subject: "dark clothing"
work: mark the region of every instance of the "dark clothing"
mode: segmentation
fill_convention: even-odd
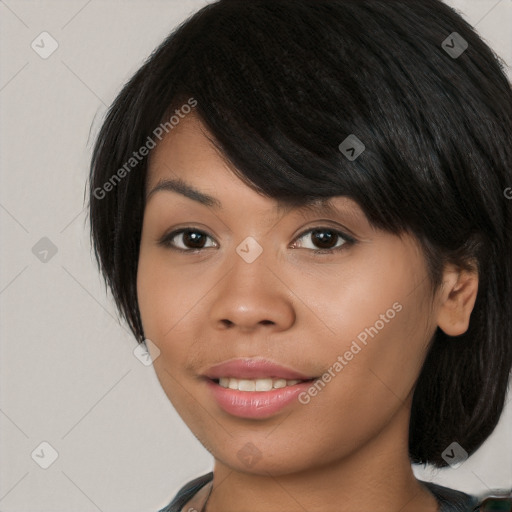
[[[479,510],[477,499],[462,492],[450,489],[432,483],[420,481],[430,490],[430,492],[435,496],[439,503],[439,512],[474,512]],[[180,512],[183,506],[205,485],[213,479],[213,471],[193,480],[182,487],[169,505],[157,512]]]

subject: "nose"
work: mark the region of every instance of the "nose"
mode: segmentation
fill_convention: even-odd
[[[236,329],[246,332],[250,332],[259,329],[269,329],[274,332],[288,329],[294,324],[296,316],[295,308],[292,300],[294,296],[288,285],[278,275],[278,268],[262,255],[250,264],[236,254],[231,269],[212,292],[214,294],[210,311],[210,320],[214,328],[219,330]]]

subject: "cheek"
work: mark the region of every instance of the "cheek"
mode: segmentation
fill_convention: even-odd
[[[170,265],[166,252],[142,245],[139,258],[137,278],[137,290],[140,314],[145,337],[153,342],[159,350],[159,356],[154,361],[154,369],[166,394],[178,411],[194,410],[194,400],[190,401],[190,393],[184,392],[182,382],[187,381],[191,378],[190,362],[200,357],[203,351],[199,345],[201,334],[205,332],[205,309],[207,294],[219,279],[216,274],[199,271],[197,265]]]
[[[429,320],[428,283],[421,259],[417,259],[415,265],[406,253],[401,259],[394,250],[380,252],[378,260],[361,260],[348,271],[338,275],[322,276],[316,281],[305,279],[301,292],[307,305],[315,304],[313,308],[322,322],[318,322],[324,334],[316,340],[316,346],[327,370],[343,357],[342,369],[337,371],[332,385],[328,384],[325,397],[337,402],[340,410],[352,410],[369,422],[372,415],[389,414],[409,396],[420,372],[426,353],[428,341],[433,334],[434,328]]]
[[[137,291],[140,314],[146,337],[163,342],[174,335],[190,323],[190,319],[194,314],[194,307],[206,292],[207,286],[204,279],[198,279],[197,273],[195,273],[171,266],[166,260],[165,253],[155,249],[141,247],[138,266],[137,279]]]
[[[183,373],[190,348],[189,336],[184,332],[184,328],[193,320],[194,312],[188,304],[194,297],[187,297],[187,291],[194,287],[187,287],[185,276],[169,268],[158,253],[146,247],[141,247],[138,265],[137,280],[137,291],[139,307],[145,337],[150,340],[158,349],[158,357],[154,358],[153,363],[154,370],[163,390],[172,404],[180,413],[194,410],[194,404],[189,394],[183,392]]]
[[[145,337],[153,342],[160,351],[159,356],[154,362],[155,371],[160,379],[165,376],[161,374],[164,368],[174,373],[176,367],[179,367],[183,356],[180,352],[180,348],[185,346],[181,344],[172,344],[168,341],[178,334],[184,322],[179,319],[184,317],[184,288],[177,273],[169,274],[169,269],[165,266],[156,252],[148,248],[141,247],[138,265],[137,280],[137,294],[140,314]]]
[[[429,343],[435,331],[435,326],[430,320],[429,316],[430,312],[423,298],[413,294],[403,301],[403,309],[392,323],[386,336],[383,340],[386,344],[372,355],[371,367],[375,368],[375,376],[389,391],[398,400],[405,401],[413,390],[422,368],[428,349]]]
[[[398,343],[425,328],[424,317],[426,309],[417,305],[424,300],[422,296],[425,292],[425,287],[420,285],[424,279],[420,261],[415,265],[406,257],[407,253],[401,254],[392,248],[383,248],[376,258],[373,253],[352,258],[351,262],[345,266],[333,266],[313,275],[303,275],[300,281],[300,288],[296,287],[297,293],[309,309],[306,314],[309,318],[308,322],[314,322],[327,334],[328,342],[325,347],[330,345],[338,351],[349,350],[352,340],[359,340],[362,346],[370,346],[371,341],[387,337],[387,346]],[[292,282],[298,278],[290,274],[286,282]]]
[[[369,431],[377,430],[391,418],[398,408],[407,403],[410,398],[423,364],[427,349],[427,343],[433,333],[427,326],[425,318],[427,312],[423,304],[423,298],[416,294],[391,292],[383,301],[378,300],[368,301],[365,315],[360,315],[355,322],[347,321],[347,337],[343,337],[342,346],[331,357],[334,361],[337,354],[343,355],[344,367],[339,374],[333,387],[333,400],[338,403],[340,411],[352,410],[360,425],[367,424]]]
[[[162,286],[161,271],[161,266],[151,258],[149,251],[145,251],[141,249],[141,253],[139,259],[137,277],[137,294],[140,313],[145,335],[147,338],[156,340],[160,338],[158,335],[164,317],[162,313],[166,310],[173,311],[172,296],[166,286]]]

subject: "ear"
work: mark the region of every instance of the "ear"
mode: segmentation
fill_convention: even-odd
[[[453,265],[448,265],[445,269],[443,276],[443,280],[440,291],[440,304],[438,312],[437,324],[444,333],[450,336],[457,336],[466,332],[469,325],[470,316],[476,300],[478,288],[478,274],[476,270],[471,271],[462,269]]]

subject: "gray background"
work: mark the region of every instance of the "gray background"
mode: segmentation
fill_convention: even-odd
[[[104,289],[91,256],[84,192],[92,143],[109,104],[146,57],[176,25],[208,2],[199,0],[101,1],[10,1],[0,2],[1,56],[0,70],[1,148],[0,228],[2,237],[0,289],[1,326],[0,505],[1,512],[155,511],[168,502],[183,483],[212,469],[211,457],[190,433],[167,400],[152,370],[133,355],[136,343],[126,328],[119,323],[113,303]],[[474,493],[512,485],[511,396],[497,430],[480,450],[457,469],[432,470],[415,468],[417,476]],[[510,66],[512,62],[512,0],[449,0]],[[58,42],[58,49],[45,60],[30,46],[46,30]],[[45,440],[59,455],[46,470],[39,465],[51,462],[51,449],[39,446]],[[49,247],[47,237],[58,252],[37,252]],[[45,52],[50,48],[50,40],[45,39]]]

